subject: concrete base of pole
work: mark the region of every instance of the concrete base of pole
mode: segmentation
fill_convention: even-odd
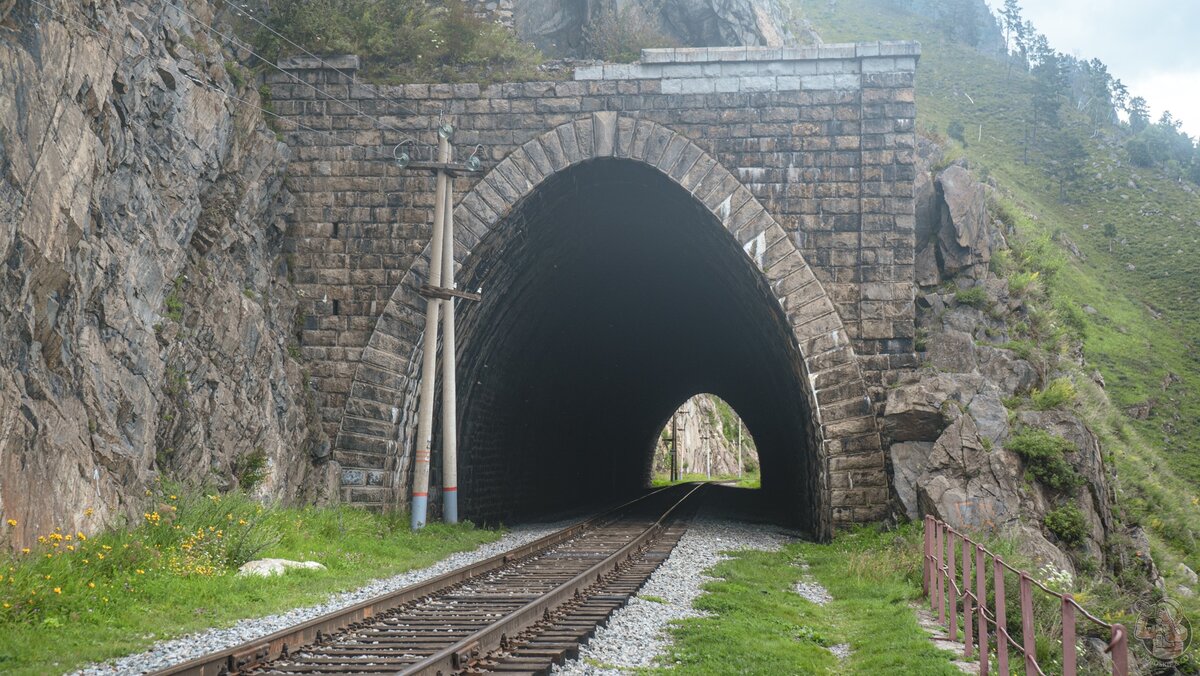
[[[458,523],[457,494],[457,487],[444,487],[442,495],[443,507],[443,519],[445,523],[452,524]]]
[[[428,495],[414,495],[412,499],[412,513],[411,526],[413,530],[418,530],[424,527],[426,522],[428,499]]]

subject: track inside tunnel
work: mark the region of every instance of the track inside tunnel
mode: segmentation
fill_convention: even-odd
[[[465,517],[484,522],[520,519],[573,506],[605,502],[648,485],[655,440],[671,414],[692,395],[705,391],[718,395],[736,410],[759,445],[763,491],[780,520],[816,531],[823,506],[819,447],[805,390],[802,360],[782,309],[750,257],[710,211],[667,176],[637,161],[598,158],[554,174],[518,204],[471,252],[460,275],[461,289],[482,290],[483,302],[459,306],[460,509]]]

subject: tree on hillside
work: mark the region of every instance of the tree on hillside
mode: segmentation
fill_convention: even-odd
[[[1063,58],[1049,46],[1048,39],[1039,33],[1031,42],[1030,57],[1033,64],[1032,73],[1034,77],[1031,101],[1031,116],[1027,129],[1024,156],[1024,163],[1029,163],[1029,144],[1037,143],[1039,128],[1042,124],[1054,130],[1060,125],[1060,113],[1064,99],[1064,95],[1068,88]]]
[[[1127,109],[1129,116],[1129,124],[1132,131],[1136,134],[1146,129],[1150,122],[1148,106],[1146,100],[1140,96],[1132,98],[1129,102]]]
[[[1024,40],[1024,24],[1021,15],[1021,9],[1017,0],[1006,0],[1000,13],[1001,22],[1005,31],[1005,57],[1007,64],[1006,79],[1011,74],[1013,45],[1012,40],[1016,38],[1019,46]]]
[[[1082,132],[1074,125],[1062,124],[1050,132],[1046,144],[1046,173],[1058,183],[1060,201],[1068,201],[1071,192],[1078,184],[1089,156],[1087,149],[1082,139]]]

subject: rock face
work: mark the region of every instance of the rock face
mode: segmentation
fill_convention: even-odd
[[[653,2],[646,0],[515,0],[512,15],[518,34],[552,56],[579,56],[585,24],[607,12],[622,11],[635,4],[668,40],[681,46],[782,46],[791,37],[788,30],[786,9],[776,0],[668,0]]]
[[[1023,299],[1011,295],[1007,282],[990,272],[987,265],[995,248],[1004,244],[1002,235],[988,214],[986,189],[963,166],[952,165],[934,178],[927,166],[939,162],[940,152],[932,143],[921,142],[918,153],[926,180],[917,182],[917,234],[924,246],[917,258],[917,283],[926,288],[917,298],[917,326],[924,339],[924,368],[901,376],[889,391],[884,411],[884,428],[891,444],[889,455],[898,507],[910,519],[932,514],[963,530],[1010,534],[1035,558],[1072,573],[1080,556],[1105,564],[1109,537],[1115,526],[1110,507],[1110,490],[1098,443],[1084,422],[1069,410],[1009,412],[1005,399],[1028,393],[1048,377],[1033,364],[1001,345],[1010,341],[1010,320],[1023,319],[1026,311]],[[1029,461],[1006,447],[1015,434],[1025,429],[1044,431],[1069,443],[1064,460],[1082,480],[1079,487],[1053,488],[1030,478]],[[1073,504],[1083,517],[1085,534],[1078,545],[1061,542],[1042,524],[1048,511]]]
[[[690,399],[679,408],[674,417],[678,436],[678,451],[681,474],[704,474],[711,472],[712,476],[736,476],[738,472],[738,462],[736,437],[722,429],[722,420],[716,399],[710,395],[702,394]],[[655,450],[653,471],[657,474],[668,474],[670,469],[669,443],[660,438]],[[748,432],[743,431],[742,462],[744,470],[756,470],[759,466],[757,451]],[[668,420],[666,432],[670,434],[671,424]]]
[[[0,36],[0,260],[0,506],[7,517],[19,520],[17,543],[56,527],[90,531],[120,516],[140,513],[136,496],[161,472],[208,484],[256,483],[260,494],[285,500],[319,495],[323,470],[305,459],[302,450],[320,442],[310,432],[302,370],[288,350],[295,305],[282,255],[281,184],[288,151],[264,125],[259,112],[230,98],[257,99],[253,89],[238,89],[229,74],[238,68],[170,3],[151,0],[61,9],[70,20],[22,2],[6,18],[13,29]],[[208,22],[208,6],[191,2],[189,9]]]

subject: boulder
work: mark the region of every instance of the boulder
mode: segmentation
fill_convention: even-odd
[[[236,575],[238,577],[269,577],[283,574],[292,569],[315,570],[326,570],[325,566],[317,562],[311,561],[297,561],[274,558],[267,558],[247,562],[240,567]]]
[[[981,437],[986,440],[993,446],[1000,446],[1009,436],[1010,426],[1008,420],[1008,412],[1002,401],[1000,389],[989,381],[985,381],[984,388],[973,397],[967,407],[967,411],[975,422]]]
[[[904,442],[891,445],[889,453],[892,467],[893,487],[907,517],[914,520],[921,518],[917,497],[917,481],[924,472],[934,444],[930,442]]]
[[[922,287],[936,287],[942,282],[937,257],[936,244],[931,242],[926,244],[916,253],[914,274],[916,283]]]
[[[962,416],[945,430],[935,443],[928,457],[925,469],[917,481],[916,493],[920,514],[933,514],[956,528],[969,531],[996,532],[1016,521],[1021,510],[1020,463],[1015,455],[1000,449],[986,450],[971,416]]]
[[[938,240],[944,272],[951,274],[970,271],[980,265],[986,266],[991,257],[992,245],[988,224],[986,194],[984,186],[975,180],[963,166],[951,165],[937,177],[938,194],[941,198],[941,210],[938,228]]]
[[[950,329],[937,334],[928,340],[927,359],[934,368],[951,373],[970,373],[975,371],[977,367],[974,339],[970,334],[964,332]]]
[[[1030,391],[1039,381],[1038,373],[1032,364],[1018,357],[1014,351],[988,346],[978,346],[976,354],[978,359],[979,371],[986,379],[996,385],[1004,397]]]

